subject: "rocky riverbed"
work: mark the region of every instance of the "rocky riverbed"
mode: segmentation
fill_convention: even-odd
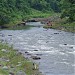
[[[74,41],[75,43],[74,37],[75,39],[74,33],[65,32],[60,30],[46,29],[45,29],[41,27],[40,28],[38,27],[34,27],[34,28],[29,29],[31,30],[4,30],[0,31],[0,34],[1,32],[3,36],[0,36],[0,39],[5,42],[6,42],[10,45],[13,45],[13,47],[23,54],[26,58],[28,58],[32,61],[37,63],[38,65],[39,63],[39,68],[41,72],[43,72],[44,75],[74,75],[75,73],[74,71],[75,67],[75,57],[74,59],[75,53],[75,45]]]

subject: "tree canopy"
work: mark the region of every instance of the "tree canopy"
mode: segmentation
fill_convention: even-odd
[[[68,17],[68,19],[70,22],[75,21],[75,0],[61,0],[61,4],[60,2],[61,6],[62,12],[61,18]]]
[[[52,12],[50,11],[57,13],[59,12],[62,13],[61,18],[68,17],[69,17],[70,22],[71,21],[74,21],[75,19],[75,12],[74,14],[75,10],[75,0],[0,0],[0,25],[3,25],[10,22],[11,21],[15,20],[16,19],[21,19],[25,17],[27,15],[33,14],[32,13],[33,10],[31,9],[37,10],[43,12],[48,12],[46,11],[50,12],[48,11]],[[34,12],[36,12],[35,10]]]

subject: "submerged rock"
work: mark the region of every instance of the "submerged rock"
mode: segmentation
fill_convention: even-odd
[[[4,37],[5,35],[1,33],[0,32],[0,36]]]
[[[63,44],[66,45],[68,44]]]
[[[26,51],[25,53],[30,53]]]
[[[37,51],[39,50],[35,50],[33,51]]]
[[[72,47],[68,47],[72,49],[74,48]]]
[[[58,33],[53,33],[56,34],[60,34]]]
[[[41,56],[44,54],[35,54]]]
[[[9,60],[9,59],[5,61],[7,62],[11,61]]]
[[[13,35],[9,35],[7,36],[11,36]]]
[[[40,57],[36,56],[31,56],[32,59],[37,60],[42,59]]]

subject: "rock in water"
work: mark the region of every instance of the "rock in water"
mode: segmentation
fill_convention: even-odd
[[[56,34],[60,34],[58,33],[53,33]]]
[[[42,59],[39,57],[35,56],[31,56],[32,59],[37,60]]]
[[[37,51],[39,50],[35,50],[33,51]]]

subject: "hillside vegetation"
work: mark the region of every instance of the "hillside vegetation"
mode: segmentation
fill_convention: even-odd
[[[32,17],[43,17],[48,16],[52,13],[50,12],[54,13],[52,12],[59,12],[60,11],[59,8],[57,0],[0,0],[0,25],[2,25],[7,24],[11,22],[12,23],[14,23],[18,21],[18,22],[22,20],[23,19],[29,18]]]
[[[10,25],[16,24],[20,22],[25,19],[28,19],[32,17],[48,17],[53,14],[56,13],[61,13],[61,18],[67,17],[68,18],[68,22],[72,22],[75,21],[75,12],[74,14],[75,10],[75,0],[0,0],[0,26],[3,26],[7,24]]]

